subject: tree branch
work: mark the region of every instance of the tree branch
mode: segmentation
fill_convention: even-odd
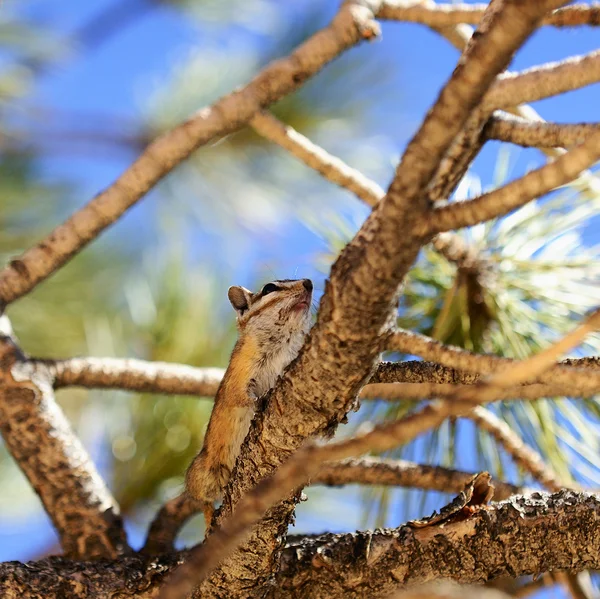
[[[147,361],[134,359],[82,357],[59,360],[31,359],[32,367],[40,367],[45,369],[51,378],[56,389],[72,386],[102,389],[118,389],[144,393],[159,393],[213,397],[223,376],[223,370],[218,368],[199,368],[183,364]],[[453,382],[469,384],[478,380],[479,375],[434,363],[419,361],[405,361],[403,362],[380,362],[369,380],[373,383],[412,382]]]
[[[385,196],[385,192],[378,184],[364,176],[361,172],[351,167],[337,157],[329,153],[289,126],[281,122],[268,112],[264,111],[255,116],[250,123],[256,132],[287,150],[307,166],[315,170],[331,182],[352,192],[369,206],[373,207]],[[434,248],[448,260],[462,266],[468,262],[471,267],[477,267],[481,262],[459,236],[448,233],[437,235],[433,242]]]
[[[389,377],[384,374],[388,363],[381,364],[376,378],[371,379],[372,382],[452,382],[470,383],[464,374],[459,374],[456,378],[452,378],[453,372],[485,375],[503,371],[515,364],[515,360],[488,354],[478,354],[453,346],[447,346],[436,340],[421,334],[403,330],[398,331],[389,338],[387,349],[413,355],[417,355],[438,364],[437,368],[441,369],[442,365],[450,369],[442,372],[447,372],[448,380],[437,379],[434,381],[424,376],[422,380],[394,378],[393,369]],[[576,387],[581,391],[591,391],[600,388],[600,358],[594,357],[567,359],[550,366],[540,377],[534,377],[522,382],[526,384],[538,383],[568,387]],[[412,362],[402,362],[398,364],[409,364]],[[473,377],[472,382],[479,379]]]
[[[524,497],[518,496],[479,510],[464,520],[422,529],[400,528],[335,535],[329,534],[298,541],[286,548],[282,556],[283,565],[272,591],[274,599],[315,598],[348,599],[382,595],[429,581],[449,579],[462,583],[482,583],[506,575],[514,577],[554,570],[600,569],[600,501],[592,494],[562,491],[552,495],[537,493]],[[53,599],[99,597],[117,594],[121,597],[155,598],[160,585],[173,570],[187,558],[187,551],[154,557],[136,556],[122,558],[116,561],[77,562],[58,557],[23,564],[16,562],[0,563],[0,590],[7,599],[22,597]]]
[[[71,428],[53,396],[50,375],[43,367],[28,362],[14,342],[7,317],[0,317],[0,427],[6,446],[40,498],[60,537],[62,548],[66,555],[82,559],[105,557],[113,558],[129,550],[119,513],[119,508],[81,443]]]
[[[515,73],[508,72],[501,75],[483,100],[484,105],[493,109],[512,107],[524,103],[532,102],[584,87],[600,81],[600,49],[585,55],[570,57],[562,61],[548,63]]]
[[[475,474],[437,466],[418,464],[402,460],[370,457],[356,459],[350,459],[323,464],[317,473],[310,481],[311,485],[339,486],[350,484],[393,486],[459,493]],[[142,551],[146,555],[155,555],[173,550],[175,540],[181,528],[188,519],[199,511],[200,507],[184,494],[167,502],[159,511],[150,526],[146,542]],[[498,501],[523,492],[523,488],[501,481],[494,481],[495,491],[494,497]]]
[[[554,147],[568,147],[582,143],[592,134],[600,131],[600,124],[596,123],[563,124],[533,121],[506,113],[498,110],[490,119],[484,128],[484,136],[488,139],[493,139],[527,147],[547,148]]]
[[[351,458],[337,462],[332,462],[323,464],[316,475],[310,480],[311,485],[318,484],[333,486],[349,484],[396,486],[403,487],[454,493],[462,491],[466,483],[473,478],[475,474],[437,466],[418,464],[401,460],[395,460],[377,457],[364,457],[362,458]],[[509,483],[494,480],[495,500],[500,501],[513,495],[523,493],[523,489]]]
[[[454,203],[434,209],[435,216],[429,221],[429,232],[433,233],[468,227],[503,215],[573,180],[584,170],[594,164],[600,157],[600,132],[596,132],[588,137],[584,142],[559,157],[552,163],[530,172],[518,180],[509,183],[495,190],[468,201]]]
[[[514,462],[530,474],[550,491],[557,491],[568,486],[574,489],[573,485],[566,485],[562,483],[557,475],[544,461],[541,455],[523,441],[506,423],[501,420],[492,412],[478,405],[467,417],[474,422],[481,429],[489,433],[496,441],[510,455]]]
[[[360,394],[360,398],[364,400],[380,399],[389,401],[406,400],[420,400],[440,398],[453,398],[458,392],[465,401],[473,401],[471,391],[476,398],[475,384],[467,385],[455,383],[380,383],[365,385]],[[591,397],[598,394],[598,389],[585,391],[571,388],[562,388],[555,385],[534,384],[513,386],[497,390],[494,394],[494,400],[503,400],[514,399],[533,400],[556,397]]]
[[[378,35],[379,30],[368,9],[352,4],[343,6],[330,25],[315,34],[300,46],[288,57],[272,62],[247,85],[222,98],[212,106],[203,109],[175,128],[163,134],[150,144],[134,163],[110,186],[53,231],[42,241],[11,261],[0,273],[0,305],[10,303],[30,291],[78,252],[116,220],[160,180],[201,145],[241,128],[261,109],[287,95],[342,52],[364,39],[370,39]]]
[[[55,388],[78,386],[89,388],[120,389],[146,393],[158,393],[214,397],[224,372],[221,368],[199,368],[181,364],[130,359],[85,357],[59,360],[35,360],[36,363],[45,364],[53,378]]]
[[[358,171],[312,142],[297,131],[281,122],[268,112],[264,111],[254,116],[250,124],[257,133],[284,148],[306,165],[318,172],[325,178],[333,183],[349,190],[371,207],[384,197],[385,193],[381,187]]]
[[[463,3],[451,4],[428,1],[410,2],[389,0],[384,2],[377,18],[417,23],[437,28],[443,28],[464,23],[475,25],[480,22],[486,8],[488,4],[469,4]],[[568,27],[581,25],[600,26],[600,6],[587,4],[576,4],[553,11],[542,20],[541,25],[551,25],[557,27]]]
[[[281,595],[292,598],[309,596],[314,599],[343,597],[347,599],[384,595],[396,589],[439,579],[449,579],[462,583],[481,583],[505,575],[513,577],[559,569],[575,571],[598,567],[600,560],[600,542],[598,513],[600,502],[593,494],[562,491],[551,495],[535,493],[528,497],[518,497],[479,510],[465,520],[417,530],[407,528],[342,535],[325,535],[309,543],[296,545],[286,550],[284,563],[277,580]]]
[[[391,336],[388,349],[416,354],[435,361],[380,362],[362,392],[362,399],[384,398],[395,399],[432,397],[451,393],[440,384],[471,385],[480,380],[480,376],[503,370],[515,364],[515,360],[484,354],[474,354],[462,349],[444,345],[423,335],[403,331]],[[213,397],[223,376],[223,370],[218,368],[198,368],[183,364],[114,358],[71,358],[62,360],[30,359],[32,366],[45,368],[56,389],[71,386],[104,389],[118,389],[144,393],[159,393]],[[528,388],[519,386],[506,390],[506,397],[535,399],[540,397],[567,396],[589,397],[595,394],[600,384],[600,359],[596,358],[567,359],[555,365],[541,376],[523,382]],[[385,383],[413,383],[413,387],[403,386],[375,387]]]

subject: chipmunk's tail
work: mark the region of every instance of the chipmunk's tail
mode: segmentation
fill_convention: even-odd
[[[194,500],[204,503],[212,503],[221,497],[224,485],[223,480],[222,466],[219,464],[212,464],[203,449],[195,458],[190,465],[186,473],[186,491]]]

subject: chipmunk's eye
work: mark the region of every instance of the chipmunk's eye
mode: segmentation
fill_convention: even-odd
[[[273,292],[275,292],[280,290],[282,289],[278,286],[272,283],[268,283],[268,284],[264,286],[261,292],[261,294],[263,297]]]

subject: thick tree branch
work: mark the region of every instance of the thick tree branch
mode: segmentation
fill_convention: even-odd
[[[130,359],[85,357],[59,360],[31,359],[32,367],[41,367],[46,369],[56,389],[72,386],[101,389],[117,389],[143,393],[159,393],[213,397],[223,376],[223,370],[218,368],[199,368],[183,364]],[[470,384],[479,379],[478,375],[431,362],[413,361],[379,363],[369,381],[375,383],[408,382],[452,382]]]
[[[444,3],[436,3],[430,0],[410,2],[394,0],[384,2],[378,14],[378,18],[418,23],[434,28],[443,28],[464,23],[475,25],[479,23],[488,4]],[[542,20],[542,25],[551,25],[557,27],[568,27],[581,25],[600,26],[600,6],[593,4],[585,4],[581,3],[556,10]]]
[[[562,491],[551,495],[537,493],[524,497],[518,496],[477,511],[465,520],[416,530],[409,527],[338,535],[330,534],[295,542],[282,552],[283,566],[272,589],[273,599],[315,598],[348,599],[382,595],[429,581],[449,579],[462,583],[482,583],[505,575],[513,577],[553,570],[600,569],[600,502],[596,495]],[[165,579],[187,556],[186,551],[154,557],[134,556],[113,561],[79,562],[55,557],[25,564],[14,562],[0,564],[0,590],[6,598],[56,599],[113,596],[147,599],[155,598],[158,588]]]
[[[548,148],[555,147],[568,147],[582,143],[590,134],[600,131],[600,123],[563,124],[533,121],[506,113],[498,110],[485,125],[484,136],[488,139],[494,139],[526,147]]]
[[[463,583],[481,583],[503,575],[514,577],[560,569],[575,571],[597,567],[600,556],[600,538],[598,534],[600,502],[596,495],[562,491],[553,495],[535,493],[528,497],[516,497],[480,510],[465,520],[417,530],[407,528],[345,535],[325,535],[309,544],[299,544],[286,550],[284,563],[278,578],[282,596],[321,598],[381,596],[398,588],[444,578]]]
[[[429,221],[429,233],[436,233],[471,226],[503,215],[573,180],[584,170],[594,164],[600,157],[600,132],[596,132],[588,137],[584,142],[559,157],[552,163],[530,172],[521,178],[471,200],[451,204],[435,209],[435,216]]]
[[[271,63],[246,86],[222,98],[212,106],[203,109],[178,126],[162,135],[152,142],[133,164],[110,186],[48,235],[45,239],[16,258],[0,274],[0,305],[6,305],[30,291],[78,252],[116,220],[162,178],[200,146],[214,139],[230,133],[245,125],[259,110],[278,100],[296,88],[342,52],[363,39],[370,39],[378,35],[378,27],[368,9],[353,4],[345,4],[330,25],[318,32],[297,48],[290,56]]]
[[[465,350],[444,345],[423,335],[402,331],[392,336],[387,348],[435,359],[435,361],[380,362],[362,393],[362,399],[384,398],[395,399],[443,396],[451,393],[439,384],[470,385],[480,380],[480,376],[514,366],[515,360],[484,354],[474,354]],[[224,371],[218,368],[197,368],[183,364],[112,358],[72,358],[61,360],[30,360],[32,366],[45,368],[56,389],[71,386],[104,389],[118,389],[144,393],[159,393],[214,397]],[[567,359],[553,366],[537,379],[531,379],[523,382],[528,388],[517,386],[505,391],[505,397],[535,399],[540,397],[567,396],[589,397],[595,395],[600,385],[600,360],[596,358]],[[422,386],[405,386],[375,387],[381,383],[405,383],[422,384]]]
[[[114,557],[129,550],[119,513],[119,508],[81,443],[72,430],[59,406],[55,403],[49,373],[41,366],[27,361],[11,337],[10,326],[6,317],[0,317],[0,427],[6,446],[40,498],[60,537],[62,548],[67,556],[83,559]]]

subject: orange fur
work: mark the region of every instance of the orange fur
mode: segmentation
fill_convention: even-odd
[[[194,459],[186,473],[186,490],[195,499],[203,504],[206,518],[211,514],[213,502],[220,498],[230,476],[254,415],[257,395],[262,395],[272,387],[285,368],[298,353],[308,328],[309,320],[308,309],[299,312],[293,309],[297,301],[310,301],[312,284],[308,290],[302,281],[280,281],[281,291],[266,295],[254,294],[242,288],[231,288],[235,293],[229,297],[238,312],[238,325],[240,337],[233,350],[229,364],[216,395],[202,450]],[[249,306],[244,306],[247,295]]]

